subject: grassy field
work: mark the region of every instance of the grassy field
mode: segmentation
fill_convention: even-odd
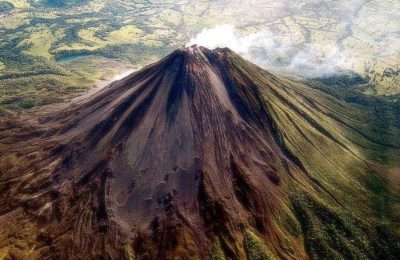
[[[95,65],[98,59],[124,63],[128,66],[140,67],[158,59],[186,43],[204,28],[208,28],[221,24],[234,24],[242,35],[264,30],[272,32],[279,44],[296,44],[295,48],[302,48],[303,45],[317,43],[316,51],[321,53],[335,45],[341,46],[341,51],[350,57],[341,61],[341,66],[345,69],[354,70],[375,83],[363,93],[375,95],[391,95],[400,93],[400,56],[398,52],[399,41],[397,29],[399,25],[398,19],[389,19],[380,13],[385,11],[395,14],[400,8],[400,4],[390,4],[387,0],[371,1],[356,10],[350,10],[356,16],[352,19],[340,17],[319,6],[313,6],[311,1],[291,1],[291,9],[286,8],[286,1],[252,1],[247,4],[242,1],[190,1],[152,2],[93,0],[89,1],[63,0],[42,0],[38,1],[18,0],[0,0],[0,95],[0,107],[5,108],[30,107],[71,96],[68,90],[87,89],[104,76],[101,72],[103,68]],[[19,103],[28,96],[36,102]],[[368,19],[373,14],[375,20]],[[64,62],[72,59],[76,62]],[[379,26],[373,22],[379,21]],[[52,93],[59,93],[55,97]]]

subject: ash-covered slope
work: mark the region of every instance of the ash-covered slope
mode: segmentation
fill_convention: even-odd
[[[153,259],[190,259],[195,256],[204,259],[221,256],[234,259],[369,257],[394,257],[399,252],[398,237],[385,226],[378,230],[375,223],[392,223],[391,207],[396,203],[387,202],[388,214],[379,219],[373,205],[380,195],[376,195],[368,182],[383,183],[377,172],[378,166],[369,161],[363,147],[379,150],[384,146],[363,132],[359,111],[306,86],[285,78],[273,75],[249,63],[227,49],[210,50],[196,46],[175,51],[164,59],[112,84],[87,101],[47,118],[33,131],[20,127],[18,135],[2,130],[1,168],[0,186],[1,192],[0,223],[11,223],[12,230],[2,229],[2,251],[32,258],[85,258],[89,257]],[[385,148],[388,160],[395,162],[391,155],[399,150],[395,144]]]

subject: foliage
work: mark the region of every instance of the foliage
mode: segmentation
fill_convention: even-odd
[[[44,0],[40,1],[40,4],[46,7],[52,7],[59,8],[72,5],[80,5],[88,2],[90,0]]]
[[[95,64],[99,58],[108,60],[111,64],[122,61],[126,64],[134,64],[138,67],[148,64],[160,58],[176,48],[177,37],[172,30],[167,31],[162,24],[155,24],[149,21],[154,18],[152,13],[145,14],[150,6],[153,10],[163,9],[164,5],[153,4],[149,3],[145,4],[124,2],[124,3],[69,0],[45,0],[41,1],[29,1],[30,4],[19,4],[14,13],[4,17],[0,26],[0,86],[5,88],[0,90],[0,105],[6,109],[14,109],[39,105],[68,96],[74,93],[77,88],[84,89],[92,86],[93,82],[103,78],[102,71],[106,69],[102,64]],[[47,84],[48,78],[53,76],[62,77],[47,94],[40,92]],[[39,92],[38,101],[29,103],[17,101],[28,97],[33,92]],[[11,10],[12,4],[0,0],[0,10]],[[58,91],[57,97],[48,98]],[[47,100],[40,100],[43,96]],[[136,13],[132,17],[131,12]],[[67,90],[73,90],[70,94]],[[61,81],[64,86],[60,86]]]
[[[349,103],[363,111],[364,115],[363,121],[365,121],[364,126],[356,129],[363,135],[372,141],[381,145],[380,152],[372,155],[371,159],[373,158],[383,164],[387,163],[392,154],[391,150],[384,151],[389,147],[400,148],[400,140],[398,137],[400,134],[400,95],[387,97],[363,94],[359,89],[370,83],[359,75],[351,74],[346,75],[335,75],[325,78],[311,80],[307,80],[306,83],[333,96],[338,99],[343,100]]]
[[[221,247],[221,245],[219,239],[216,239],[212,245],[210,253],[210,259],[213,260],[225,260],[224,252],[223,251]]]
[[[333,207],[317,199],[307,192],[296,190],[291,198],[293,209],[302,227],[306,248],[312,259],[380,259],[381,256],[386,256],[386,259],[394,259],[400,252],[400,245],[394,241],[399,241],[400,237],[394,233],[389,226],[381,224],[375,222],[369,223],[356,217],[350,212],[338,207]],[[383,246],[381,241],[386,241],[390,242],[390,246]]]
[[[247,230],[245,234],[245,245],[248,259],[251,260],[272,260],[276,258],[273,255],[266,246],[263,240],[258,237],[253,233],[251,231]]]
[[[3,13],[11,11],[13,8],[14,10],[14,5],[8,2],[5,2],[1,1],[0,4],[0,13]]]
[[[28,109],[34,107],[36,103],[36,100],[35,100],[31,98],[26,98],[28,99],[23,99],[18,101],[17,103],[16,101],[16,106],[20,107],[21,108]]]

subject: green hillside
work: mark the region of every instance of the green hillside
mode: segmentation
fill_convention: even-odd
[[[95,83],[128,66],[138,68],[157,60],[176,48],[182,46],[203,29],[218,25],[235,23],[239,34],[244,36],[254,33],[266,31],[274,33],[276,44],[285,44],[290,39],[294,49],[306,48],[310,43],[317,47],[332,46],[339,46],[343,55],[350,56],[341,63],[344,69],[353,70],[366,79],[371,80],[371,84],[360,87],[358,91],[370,95],[393,95],[399,93],[399,79],[398,56],[391,46],[396,46],[397,39],[395,32],[397,19],[390,19],[400,8],[399,4],[391,4],[389,0],[379,0],[379,5],[372,2],[365,3],[356,10],[350,9],[357,21],[342,17],[308,1],[290,1],[291,8],[285,9],[286,1],[252,1],[250,5],[242,1],[161,1],[55,0],[9,0],[0,2],[0,109],[5,110],[25,109],[67,98],[84,89],[92,87]],[[378,13],[377,24],[387,24],[377,29],[368,18],[371,12]],[[283,62],[287,57],[276,57],[277,61]],[[320,55],[325,55],[325,49],[317,50]],[[336,5],[336,1],[327,1],[327,5]],[[264,16],[274,10],[273,16]]]

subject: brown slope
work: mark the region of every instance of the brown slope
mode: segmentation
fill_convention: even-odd
[[[0,187],[2,192],[1,223],[11,222],[13,227],[21,223],[13,232],[23,238],[20,247],[26,248],[30,257],[43,258],[102,256],[112,258],[129,258],[132,254],[141,259],[188,258],[195,256],[206,259],[210,254],[210,248],[219,241],[226,257],[240,260],[251,255],[247,241],[256,233],[267,246],[263,251],[281,258],[306,258],[314,254],[315,245],[307,240],[309,231],[302,216],[319,221],[332,222],[344,243],[362,235],[367,224],[342,228],[337,222],[343,221],[334,214],[327,220],[320,216],[337,207],[344,212],[349,212],[345,205],[348,201],[342,193],[370,195],[358,178],[366,176],[365,169],[372,168],[364,160],[360,151],[347,137],[349,130],[331,119],[327,114],[336,103],[323,96],[326,103],[332,102],[329,108],[324,108],[318,93],[287,79],[275,76],[248,63],[227,49],[208,50],[203,48],[194,47],[178,50],[159,62],[107,87],[87,102],[44,119],[34,132],[23,128],[16,137],[3,130]],[[360,251],[346,245],[328,243],[319,246],[327,256],[340,256],[340,248],[357,257]],[[328,205],[317,211],[308,208],[316,200]],[[357,240],[364,251],[369,245]],[[5,246],[13,247],[15,243],[6,241]],[[334,112],[349,114],[344,108]],[[303,205],[303,197],[312,202]],[[334,132],[329,127],[338,127]],[[373,214],[367,210],[359,212]],[[300,227],[304,234],[299,234]]]

